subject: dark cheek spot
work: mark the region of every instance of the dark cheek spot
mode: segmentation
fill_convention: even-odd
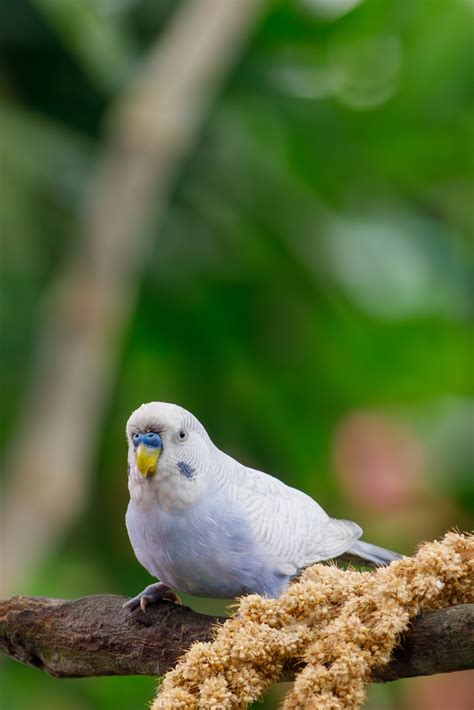
[[[194,478],[195,474],[195,470],[192,466],[188,464],[183,461],[178,461],[177,465],[181,473],[189,479],[190,479]]]

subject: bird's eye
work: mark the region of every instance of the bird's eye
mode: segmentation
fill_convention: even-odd
[[[187,432],[184,429],[180,429],[178,433],[178,437],[180,441],[182,441],[186,440],[187,436]]]

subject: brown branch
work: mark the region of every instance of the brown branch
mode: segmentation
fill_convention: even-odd
[[[186,607],[164,602],[151,606],[144,615],[140,610],[132,613],[122,608],[125,599],[119,596],[101,595],[86,597],[71,601],[34,597],[16,597],[0,602],[0,651],[22,662],[45,671],[56,677],[77,677],[107,675],[163,675],[177,660],[193,641],[207,641],[211,636],[213,624],[224,622],[224,618],[199,614]],[[374,676],[374,681],[390,681],[400,678],[470,669],[474,668],[474,605],[466,604],[430,612],[416,618],[396,649],[392,662]],[[292,668],[287,668],[285,679],[292,677]]]

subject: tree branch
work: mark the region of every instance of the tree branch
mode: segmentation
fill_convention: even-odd
[[[34,597],[16,597],[0,602],[0,652],[7,654],[21,662],[43,670],[56,677],[77,677],[107,675],[162,675],[175,664],[177,660],[192,642],[210,640],[213,624],[225,622],[225,618],[199,614],[186,607],[164,601],[149,607],[145,615],[139,610],[133,613],[122,608],[125,598],[111,594],[86,597],[71,601]],[[391,663],[375,674],[374,681],[390,681],[400,678],[470,669],[474,667],[474,606],[466,604],[430,612],[416,618],[396,649]],[[285,671],[285,680],[293,676],[292,667]]]

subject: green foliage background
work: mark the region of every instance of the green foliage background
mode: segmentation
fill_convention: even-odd
[[[472,5],[466,0],[367,0],[343,12],[323,13],[326,2],[273,2],[208,117],[196,147],[179,175],[163,225],[153,229],[154,249],[142,281],[140,302],[129,326],[120,361],[120,371],[104,423],[88,507],[25,592],[67,597],[100,592],[135,593],[149,580],[132,555],[123,521],[127,500],[123,427],[132,408],[152,398],[177,402],[196,413],[221,448],[308,491],[335,514],[350,517],[331,463],[331,443],[337,423],[350,411],[366,407],[399,415],[433,453],[428,484],[435,495],[456,506],[457,516],[439,522],[439,530],[469,521],[474,505],[469,418],[472,423],[469,285],[472,281],[472,50]],[[24,390],[44,297],[76,238],[79,207],[101,151],[106,109],[134,75],[152,43],[163,32],[176,4],[161,0],[1,0],[0,11],[1,292],[4,335],[0,351],[1,441],[7,443]],[[2,665],[1,707],[7,710],[66,710],[144,706],[153,695],[154,679],[132,678],[59,681],[11,662]],[[398,689],[376,689],[376,707],[395,707]],[[376,541],[400,549],[409,544],[402,529]]]

